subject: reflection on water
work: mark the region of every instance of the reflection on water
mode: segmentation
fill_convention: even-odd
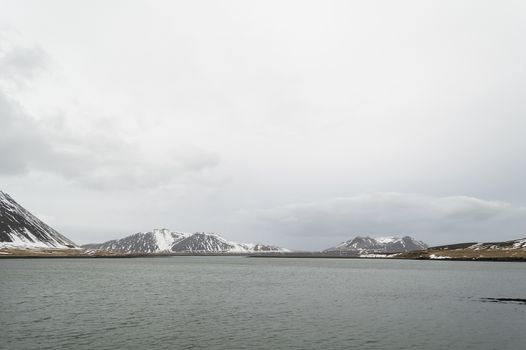
[[[479,300],[483,302],[503,303],[504,304],[519,304],[526,305],[526,299],[516,298],[480,298]]]

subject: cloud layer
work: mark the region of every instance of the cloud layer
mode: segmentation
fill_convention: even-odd
[[[65,122],[68,116],[55,117],[51,122],[45,118],[36,119],[29,115],[18,101],[7,92],[11,89],[16,89],[30,83],[45,66],[45,53],[37,47],[22,47],[11,44],[0,46],[0,175],[20,175],[35,171],[51,173],[93,188],[106,189],[132,189],[168,185],[179,180],[183,174],[198,172],[219,164],[219,156],[210,152],[205,152],[195,147],[179,145],[179,149],[167,148],[160,154],[152,154],[138,142],[129,141],[122,137],[117,129],[110,124],[100,125],[80,132],[67,127]]]
[[[514,238],[526,235],[526,207],[516,206],[506,202],[485,200],[466,196],[437,197],[420,194],[390,193],[376,193],[356,196],[330,199],[322,201],[292,204],[243,214],[256,222],[255,229],[277,232],[281,235],[301,237],[316,236],[324,237],[328,242],[349,239],[357,235],[383,236],[388,235],[410,235],[434,244],[470,240],[477,241],[490,240],[500,237]]]

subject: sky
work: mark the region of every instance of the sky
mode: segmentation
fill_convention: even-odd
[[[293,249],[320,250],[362,234],[374,237],[410,235],[431,245],[472,241],[496,241],[526,237],[526,48],[526,3],[522,1],[286,1],[60,1],[0,0],[0,188],[36,215],[78,244],[104,241],[161,227],[187,232],[216,232],[233,241],[274,244]]]

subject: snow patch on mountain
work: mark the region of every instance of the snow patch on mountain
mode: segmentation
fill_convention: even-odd
[[[172,246],[174,243],[189,237],[190,235],[186,233],[176,232],[170,232],[170,230],[165,228],[161,229],[153,229],[153,235],[157,244],[157,249],[160,251],[170,251]]]
[[[400,240],[401,239],[396,237],[390,236],[392,237],[381,237],[375,238],[376,241],[382,244],[386,244],[394,242],[398,240]]]

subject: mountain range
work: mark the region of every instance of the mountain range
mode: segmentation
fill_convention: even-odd
[[[190,253],[237,253],[274,252],[288,252],[289,250],[271,245],[230,242],[216,233],[187,233],[171,231],[167,229],[155,229],[151,232],[137,233],[121,239],[114,240],[99,244],[89,244],[82,247],[92,252],[94,251],[120,253],[128,254],[175,253],[181,252]],[[55,230],[24,208],[5,192],[0,191],[0,249],[63,249],[80,248],[76,244]]]
[[[187,233],[171,231],[164,228],[162,229],[155,229],[149,232],[139,232],[121,239],[108,241],[104,243],[83,245],[82,248],[126,253],[142,254],[161,253],[240,253],[273,252],[288,252],[288,249],[267,245],[260,244],[240,243],[229,241],[217,234],[211,233]]]

